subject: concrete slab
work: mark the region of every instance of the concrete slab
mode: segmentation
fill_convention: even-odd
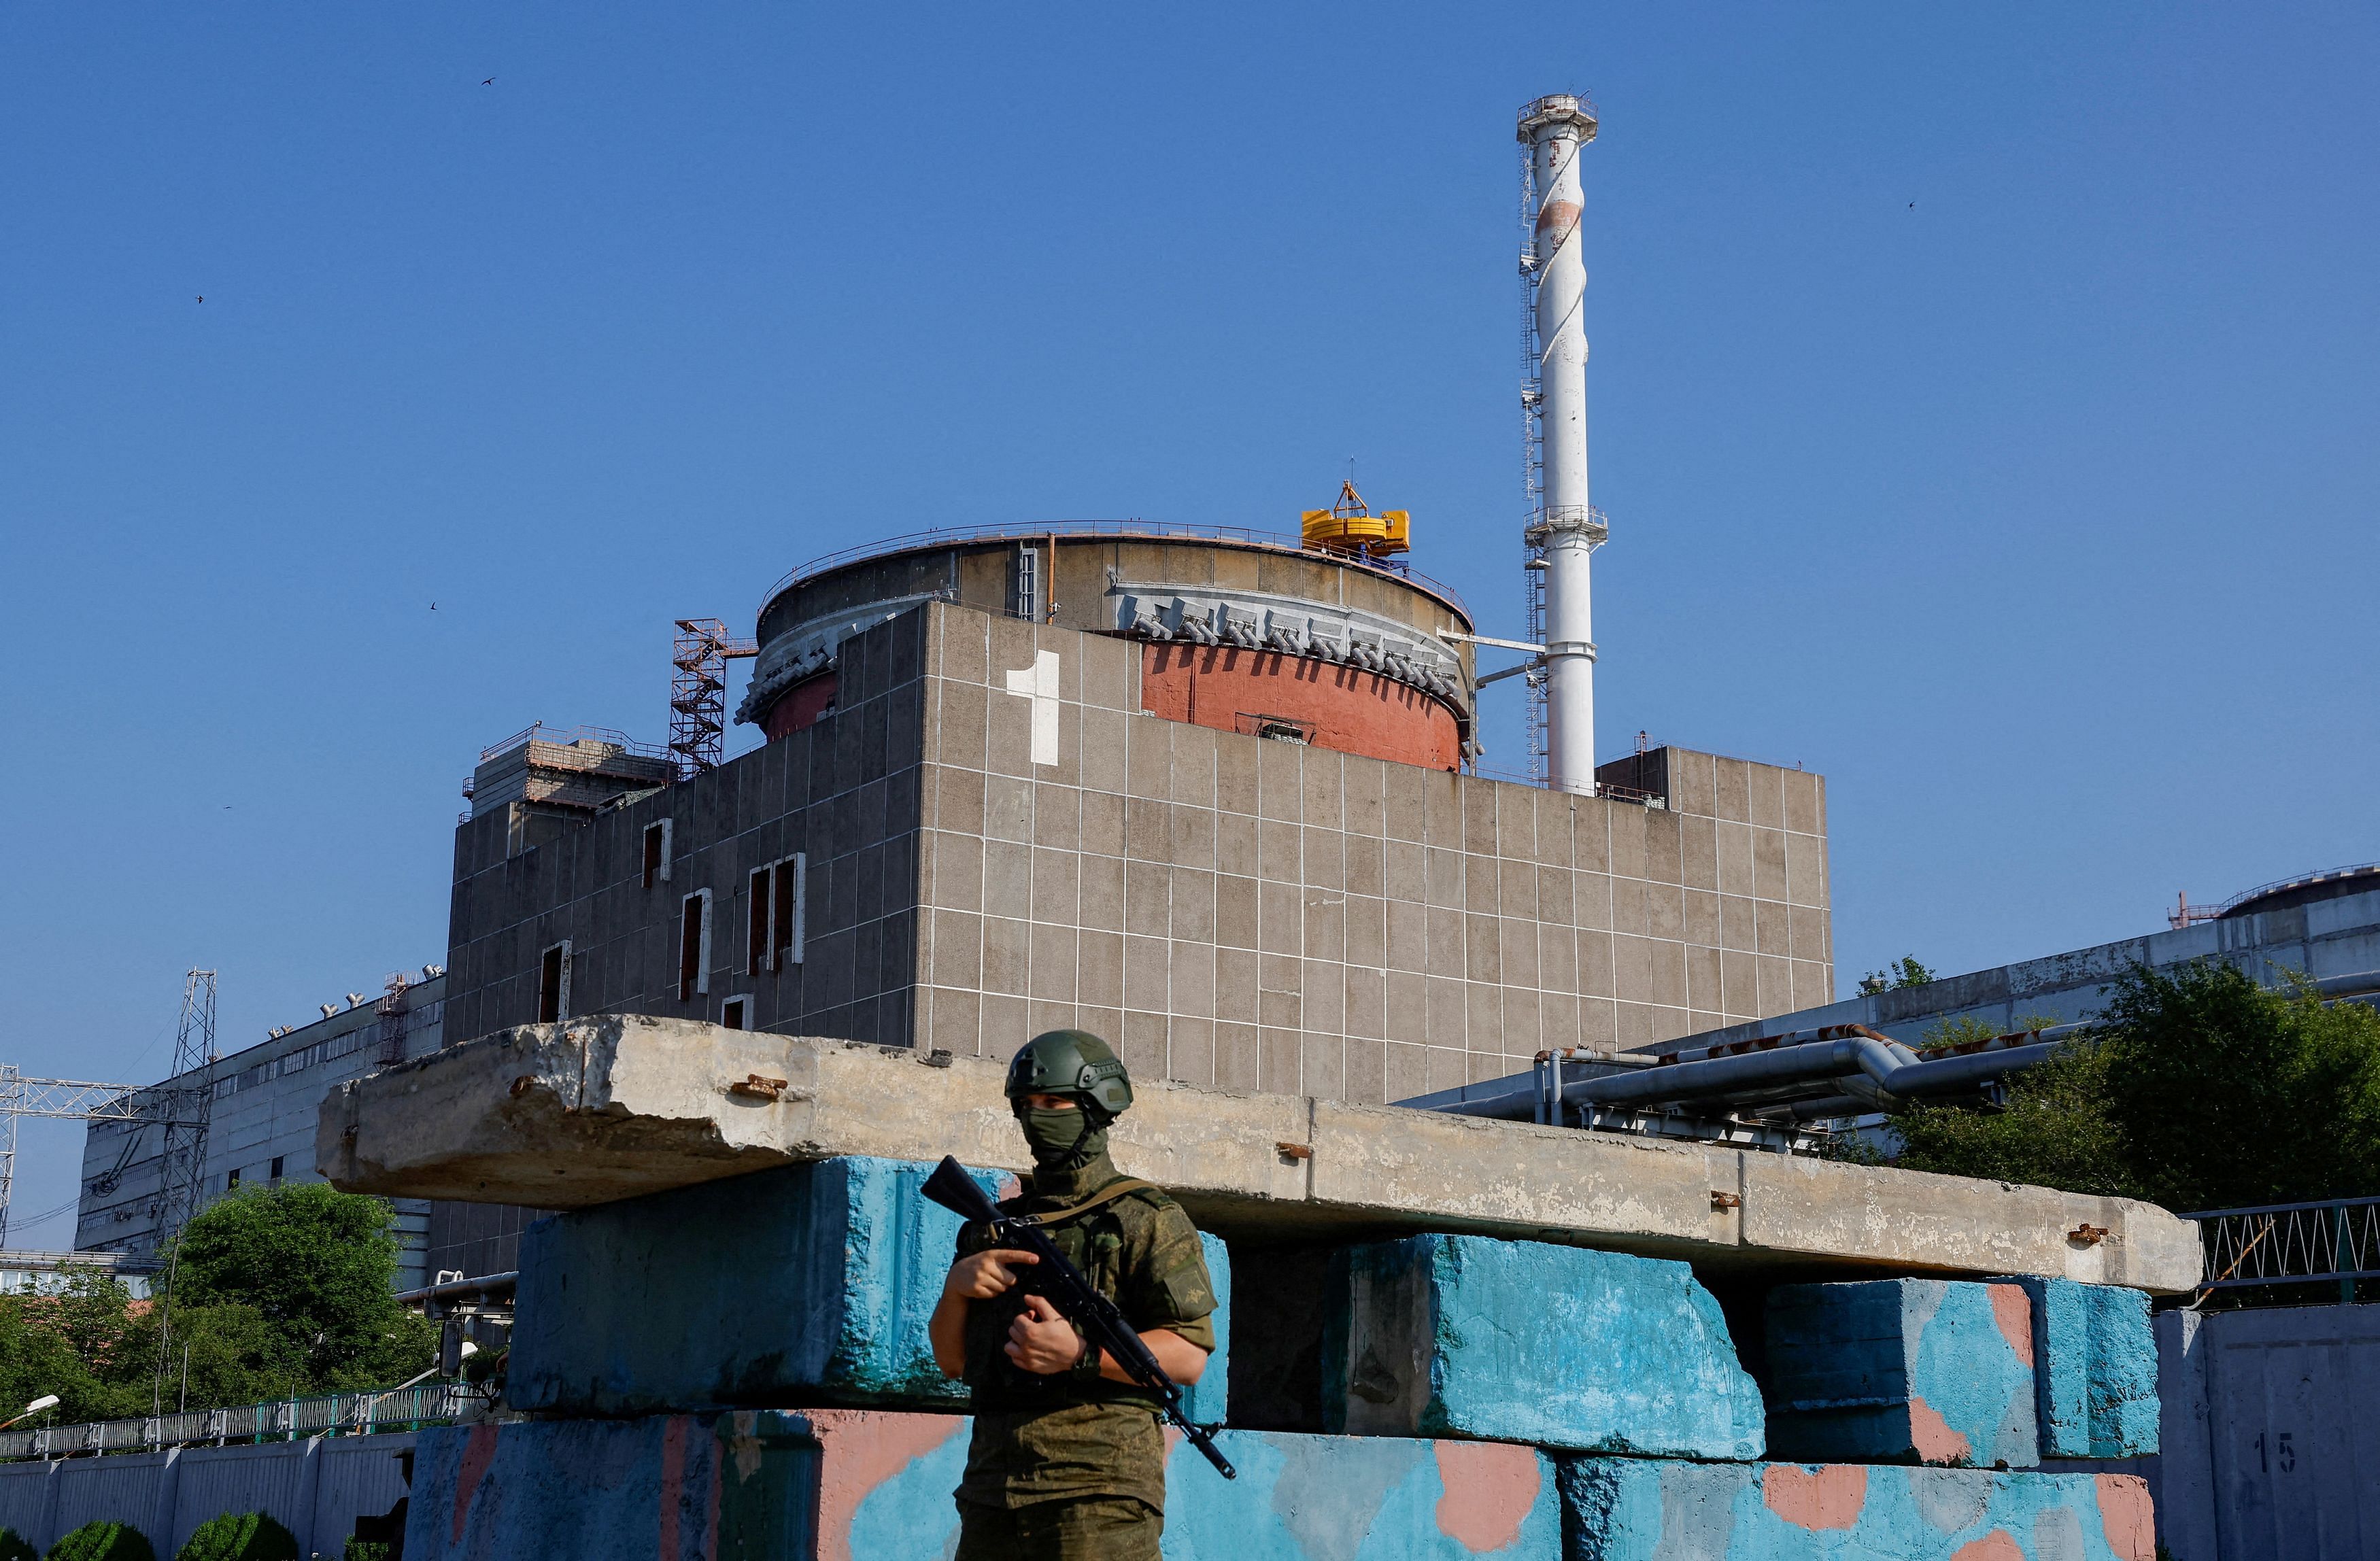
[[[2192,1288],[2201,1273],[2195,1227],[2149,1204],[1918,1173],[1314,1099],[1150,1084],[1113,1133],[1118,1165],[1173,1191],[1204,1227],[1234,1240],[1352,1240],[1432,1229],[1555,1240],[1717,1265],[1792,1270],[2046,1275],[2171,1293]],[[1026,1156],[1000,1093],[1000,1062],[629,1015],[502,1031],[338,1087],[322,1103],[317,1162],[346,1191],[561,1208],[582,1207],[791,1163],[856,1154],[1022,1170]]]
[[[1718,1304],[1681,1263],[1549,1244],[1470,1236],[1427,1235],[1347,1250],[1333,1265],[1334,1309],[1326,1326],[1323,1354],[1325,1430],[1386,1436],[1459,1436],[1533,1444],[1556,1449],[1713,1459],[1756,1459],[1764,1450],[1760,1390],[1742,1368]]]
[[[2119,1287],[2082,1285],[2064,1280],[2018,1277],[2031,1302],[2034,1348],[2037,1419],[2043,1458],[2130,1458],[2159,1451],[2158,1351],[2146,1294]]]
[[[1672,1557],[1736,1561],[2144,1561],[2156,1557],[2150,1498],[2141,1480],[2125,1476],[1785,1463],[1722,1465],[1607,1458],[1562,1459],[1559,1478],[1571,1540],[1566,1561],[1671,1561]]]
[[[2038,1463],[2034,1335],[2029,1301],[2022,1286],[1913,1279],[1780,1287],[1771,1292],[1767,1309],[1767,1376],[1770,1448],[1783,1457],[1833,1461],[1914,1463],[2022,1470]]]
[[[405,1554],[439,1561],[941,1561],[951,1554],[959,1522],[952,1494],[964,1466],[970,1422],[962,1416],[820,1410],[798,1414],[767,1411],[621,1421],[545,1421],[424,1432],[417,1462]],[[1349,1561],[1357,1556],[1417,1561],[1560,1561],[1562,1522],[1552,1459],[1532,1448],[1499,1445],[1226,1432],[1219,1439],[1240,1476],[1226,1482],[1184,1444],[1172,1444],[1164,1555],[1171,1561]]]

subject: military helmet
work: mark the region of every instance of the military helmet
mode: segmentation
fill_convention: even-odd
[[[1104,1039],[1080,1029],[1061,1029],[1037,1035],[1014,1055],[1007,1073],[1005,1094],[1012,1102],[1028,1095],[1042,1094],[1079,1096],[1111,1119],[1131,1107],[1133,1095],[1127,1070]]]

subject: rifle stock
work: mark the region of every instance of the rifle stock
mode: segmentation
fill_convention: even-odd
[[[1037,1220],[1007,1216],[954,1159],[946,1156],[929,1177],[922,1190],[926,1198],[972,1222],[988,1225],[1000,1244],[1033,1252],[1038,1263],[1017,1280],[1021,1291],[1043,1296],[1114,1360],[1139,1386],[1160,1398],[1162,1415],[1228,1480],[1237,1473],[1212,1441],[1212,1428],[1192,1422],[1184,1406],[1184,1394],[1112,1301],[1095,1289],[1057,1249]]]

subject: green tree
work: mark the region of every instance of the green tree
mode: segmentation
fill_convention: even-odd
[[[436,1349],[436,1327],[396,1303],[392,1293],[398,1252],[392,1209],[384,1200],[339,1192],[322,1182],[237,1192],[192,1218],[180,1237],[175,1263],[173,1309],[250,1308],[277,1343],[268,1348],[245,1320],[225,1313],[216,1320],[225,1361],[237,1357],[249,1371],[290,1373],[306,1390],[322,1392],[388,1386],[428,1366]]]
[[[11,1528],[0,1528],[0,1561],[39,1561],[39,1553],[31,1543]]]
[[[387,1204],[310,1184],[239,1193],[200,1213],[183,1232],[170,1301],[137,1302],[119,1280],[88,1272],[73,1275],[58,1295],[0,1296],[0,1419],[42,1394],[57,1393],[59,1422],[148,1414],[152,1407],[204,1409],[264,1401],[301,1394],[389,1386],[423,1370],[435,1357],[437,1329],[394,1301],[396,1252]]]
[[[1900,959],[1888,964],[1884,970],[1866,973],[1860,980],[1858,990],[1864,996],[1875,995],[1889,990],[1926,985],[1937,979],[1936,974],[1911,955],[1905,955]]]
[[[2095,1026],[2052,1059],[2010,1078],[2001,1107],[1917,1105],[1891,1115],[1904,1167],[2143,1199],[2181,1212],[2380,1192],[2380,1012],[2360,1004],[2325,1005],[2309,986],[2268,990],[2230,966],[2200,962],[2168,973],[2136,965],[2118,977]]]

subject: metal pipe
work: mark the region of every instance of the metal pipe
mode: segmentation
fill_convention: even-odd
[[[1536,414],[1542,451],[1544,514],[1533,524],[1530,540],[1541,544],[1544,570],[1548,778],[1552,788],[1586,795],[1594,793],[1594,661],[1588,557],[1608,533],[1589,501],[1583,300],[1585,279],[1579,227],[1583,202],[1576,159],[1597,131],[1592,109],[1577,96],[1560,94],[1537,99],[1520,111],[1516,136],[1530,148],[1531,184],[1537,208],[1530,254],[1540,393]]]

